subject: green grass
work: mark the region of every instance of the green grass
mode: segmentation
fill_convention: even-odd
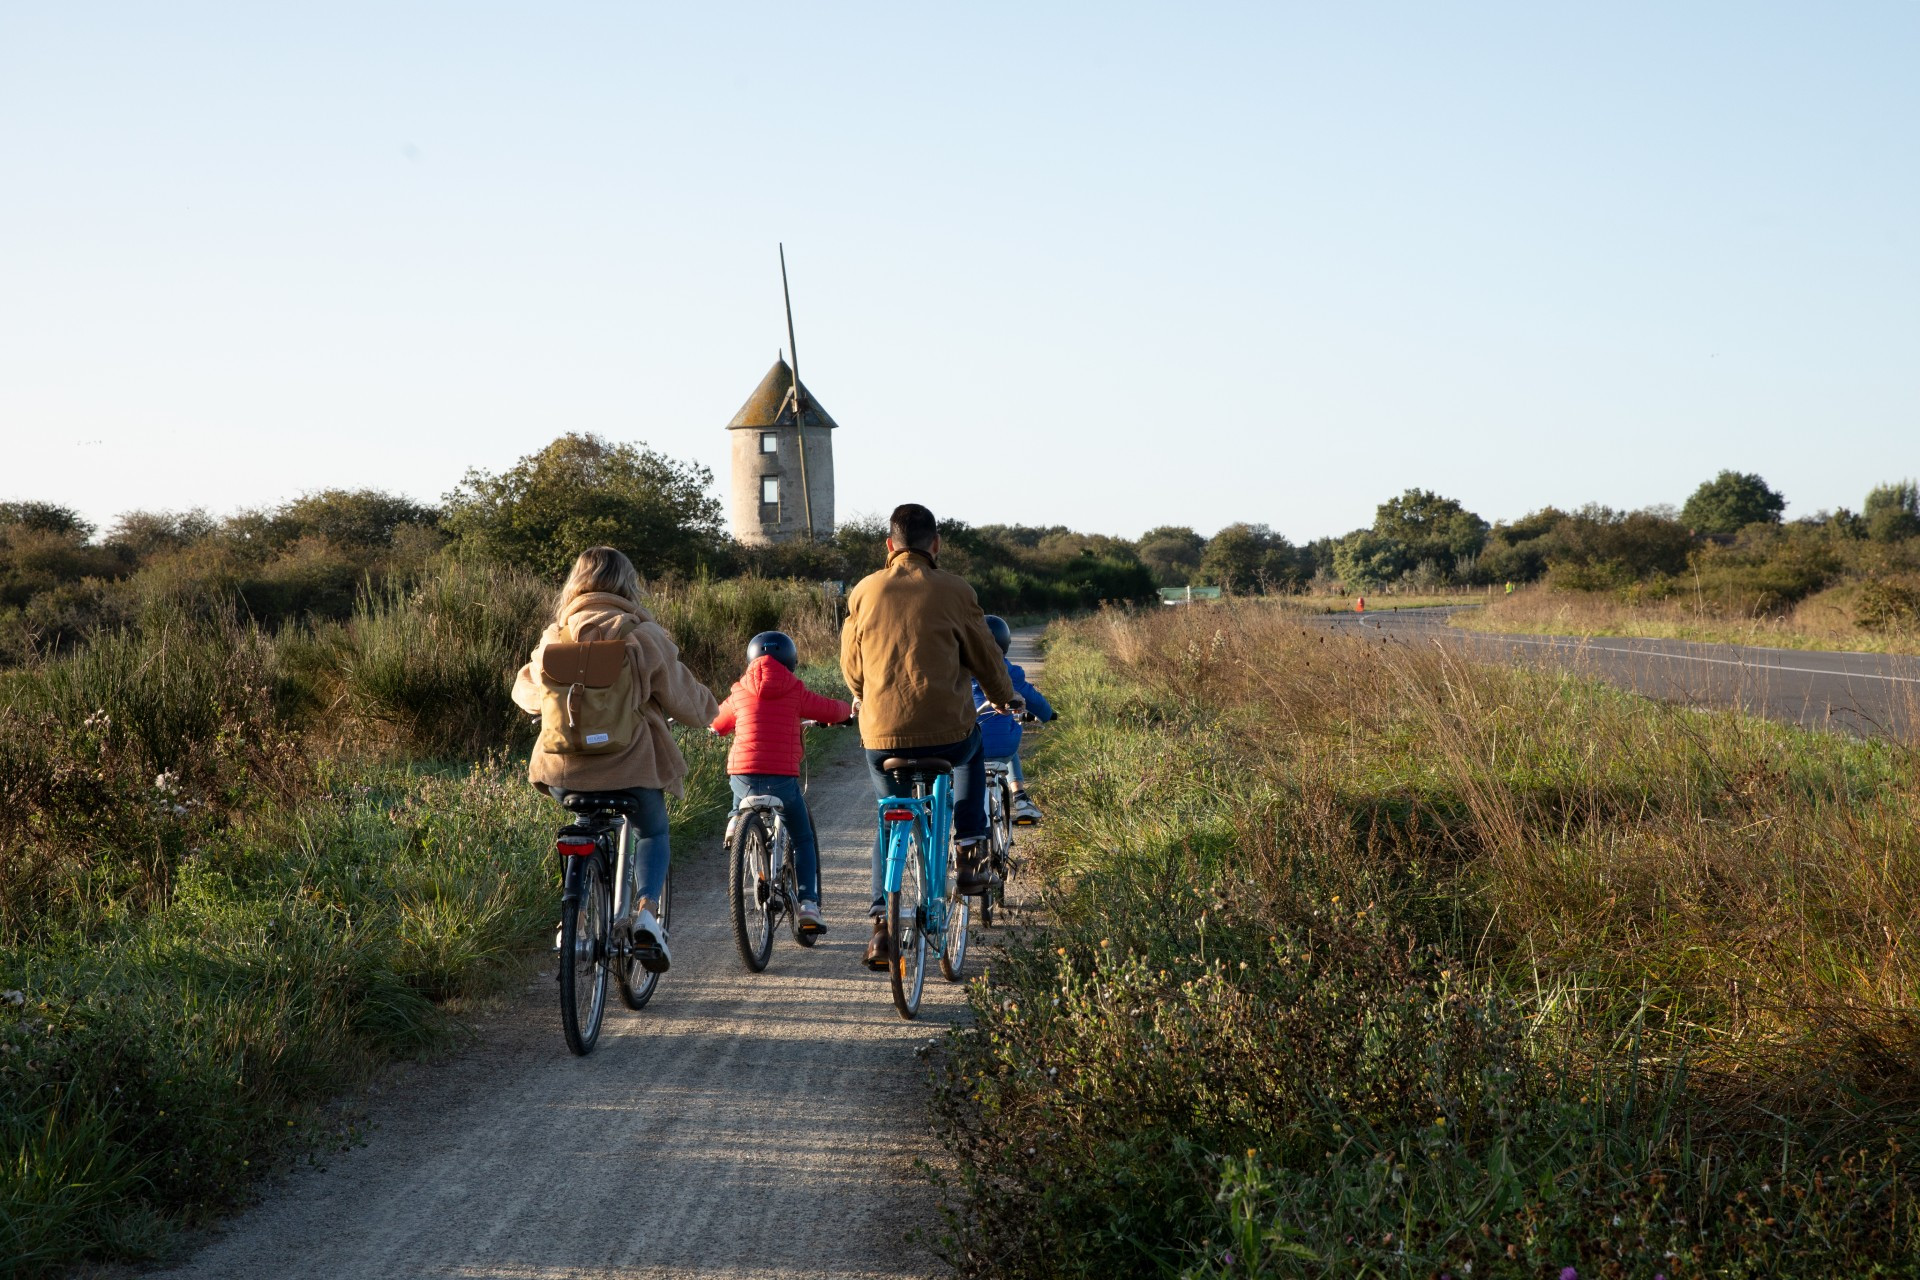
[[[156,611],[146,626],[102,633],[73,653],[0,674],[0,994],[0,1047],[0,1271],[52,1275],[76,1263],[164,1256],[181,1226],[202,1222],[244,1198],[262,1170],[341,1138],[326,1127],[324,1104],[393,1058],[438,1053],[457,1043],[462,1012],[521,972],[529,953],[549,945],[559,891],[552,842],[558,811],[525,782],[525,726],[506,693],[543,623],[550,587],[521,575],[453,565],[409,585],[365,594],[350,621],[265,631],[222,611]],[[781,624],[801,635],[809,656],[831,662],[832,605],[809,585],[701,582],[657,594],[652,602],[707,678],[724,691],[752,632]],[[729,805],[724,744],[697,728],[679,731],[689,768],[685,800],[669,803],[677,859],[716,828]],[[838,679],[819,667],[808,674],[830,692]]]
[[[0,1004],[0,1197],[0,1254],[17,1268],[49,1270],[84,1257],[141,1258],[166,1249],[174,1224],[197,1221],[245,1196],[254,1176],[279,1158],[327,1139],[320,1105],[388,1059],[439,1052],[455,1044],[460,1010],[519,975],[526,955],[550,939],[558,887],[551,845],[557,810],[525,783],[523,764],[507,761],[439,771],[381,765],[329,768],[299,803],[244,819],[182,861],[165,905],[145,912],[109,912],[86,927],[0,950],[0,971],[23,1002]],[[712,829],[728,803],[718,744],[692,739],[689,796],[672,806],[677,857]]]
[[[949,1251],[974,1276],[1542,1276],[1572,1264],[1584,1276],[1905,1275],[1920,1238],[1914,962],[1901,942],[1920,924],[1920,786],[1903,748],[1795,731],[1735,716],[1673,711],[1571,676],[1470,666],[1408,647],[1303,633],[1271,609],[1235,607],[1106,618],[1055,632],[1045,683],[1067,718],[1039,743],[1032,773],[1050,822],[1035,844],[1048,922],[1012,946],[971,994],[977,1021],[951,1038],[937,1112],[960,1165]]]

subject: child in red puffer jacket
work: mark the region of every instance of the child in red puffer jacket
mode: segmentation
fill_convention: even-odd
[[[800,930],[812,934],[826,932],[821,916],[817,841],[798,779],[803,754],[802,721],[812,720],[825,724],[845,723],[853,715],[851,704],[811,692],[794,672],[798,661],[797,646],[785,632],[766,632],[755,636],[748,646],[748,667],[710,725],[717,734],[735,734],[727,766],[736,803],[750,795],[767,795],[780,799],[787,819],[801,900],[798,910]]]

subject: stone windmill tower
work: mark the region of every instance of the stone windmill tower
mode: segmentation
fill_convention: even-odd
[[[762,546],[802,538],[832,537],[834,529],[834,479],[831,432],[838,426],[798,379],[789,294],[787,304],[789,351],[794,355],[794,367],[780,356],[727,427],[731,438],[730,526],[734,538],[743,544]],[[782,247],[783,295],[786,291],[786,272]]]

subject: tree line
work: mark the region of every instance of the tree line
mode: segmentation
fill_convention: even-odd
[[[447,559],[515,566],[557,580],[581,547],[602,542],[623,547],[658,581],[749,576],[851,581],[884,563],[885,526],[877,519],[849,522],[818,542],[751,548],[729,538],[710,469],[635,444],[570,433],[498,473],[473,468],[436,506],[376,490],[328,490],[219,517],[204,511],[127,511],[103,532],[60,505],[30,501],[0,502],[0,663],[60,649],[101,628],[134,624],[157,608],[233,609],[268,626],[300,617],[344,618],[364,592],[408,579]],[[1160,526],[1133,540],[1052,526],[944,524],[944,563],[972,580],[989,610],[1036,615],[1153,599],[1154,588],[1215,584],[1234,594],[1424,590],[1542,581],[1569,590],[1633,590],[1657,597],[1688,573],[1734,574],[1745,608],[1778,608],[1859,566],[1848,546],[1892,548],[1920,540],[1920,487],[1909,479],[1875,487],[1857,512],[1843,509],[1784,523],[1785,497],[1758,475],[1725,471],[1700,485],[1679,509],[1542,508],[1517,519],[1489,522],[1455,499],[1416,487],[1379,504],[1369,526],[1297,545],[1265,523],[1232,522],[1209,537],[1185,526]]]
[[[102,629],[136,625],[160,613],[231,611],[269,627],[300,618],[344,619],[363,595],[420,578],[449,561],[512,566],[558,582],[581,547],[602,543],[622,547],[655,583],[743,577],[850,581],[885,563],[885,525],[877,519],[849,522],[818,542],[751,548],[729,538],[710,469],[640,445],[569,433],[498,473],[474,468],[436,506],[377,490],[328,490],[219,517],[204,510],[126,512],[102,531],[65,506],[37,501],[0,502],[0,665],[61,650]],[[1129,541],[1049,526],[971,525],[947,522],[943,563],[971,578],[987,608],[1007,614],[1052,613],[1151,598],[1155,583]]]
[[[1456,499],[1415,487],[1378,505],[1371,525],[1297,546],[1265,524],[1230,524],[1208,539],[1187,526],[1165,526],[1148,531],[1137,543],[1139,556],[1159,585],[1215,584],[1236,593],[1324,591],[1415,590],[1549,581],[1569,590],[1617,589],[1674,578],[1706,562],[1825,544],[1842,556],[1848,544],[1888,548],[1920,538],[1920,486],[1908,479],[1872,488],[1858,513],[1845,508],[1784,522],[1785,497],[1758,475],[1727,470],[1700,484],[1682,506],[1623,510],[1592,503],[1570,511],[1548,506],[1514,520],[1489,522]]]

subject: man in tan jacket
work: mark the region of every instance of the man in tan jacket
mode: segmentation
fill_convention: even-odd
[[[893,779],[878,769],[887,756],[938,758],[952,763],[953,822],[961,892],[983,893],[987,871],[981,856],[987,831],[985,776],[972,689],[974,679],[995,705],[1017,709],[1019,702],[974,591],[963,579],[936,566],[940,544],[935,517],[926,507],[911,503],[898,506],[891,515],[887,567],[864,578],[850,593],[841,649],[842,672],[859,708],[859,723],[877,798],[901,793]],[[876,831],[872,867],[874,933],[863,960],[871,968],[887,967],[884,838]]]

